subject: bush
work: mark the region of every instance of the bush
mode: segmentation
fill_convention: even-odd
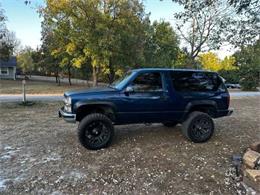
[[[221,75],[219,76],[222,76],[226,81],[226,83],[232,83],[234,84],[239,83],[240,79],[239,69],[238,71],[238,69],[234,69],[232,70],[221,70],[217,72]]]
[[[260,78],[260,70],[259,65],[255,64],[256,65],[244,65],[240,67],[240,72],[239,70],[240,78],[240,82],[242,89],[243,90],[256,91],[258,86],[259,86]]]

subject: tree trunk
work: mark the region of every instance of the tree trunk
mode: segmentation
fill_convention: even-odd
[[[69,85],[72,85],[71,80],[71,67],[69,65],[68,70],[68,75]]]
[[[98,72],[96,67],[93,67],[92,69],[93,83],[93,87],[96,87],[98,84],[98,73],[97,75]]]
[[[58,83],[59,72],[57,71],[56,70],[55,75],[56,83]]]
[[[109,58],[109,73],[110,71],[109,76],[109,82],[110,84],[114,81],[115,77],[115,73],[114,68],[112,64],[112,60],[113,59]]]

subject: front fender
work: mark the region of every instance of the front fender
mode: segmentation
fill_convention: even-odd
[[[76,113],[78,109],[79,108],[83,106],[91,106],[95,105],[100,106],[108,106],[112,108],[115,113],[117,110],[115,104],[111,102],[103,101],[96,101],[86,100],[82,100],[84,101],[79,101],[75,103],[73,107],[73,111]]]

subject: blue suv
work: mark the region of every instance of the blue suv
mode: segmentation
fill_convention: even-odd
[[[59,111],[59,116],[70,122],[74,122],[79,121],[78,134],[79,140],[82,145],[89,149],[98,149],[106,147],[110,144],[114,135],[114,125],[118,125],[136,123],[161,123],[167,127],[173,127],[180,123],[182,126],[182,132],[187,138],[196,143],[204,142],[210,139],[214,131],[214,123],[212,118],[215,118],[232,115],[233,110],[229,109],[230,97],[221,77],[217,73],[199,70],[194,70],[146,68],[129,71],[123,78],[116,81],[107,87],[65,92],[64,97],[64,106]]]

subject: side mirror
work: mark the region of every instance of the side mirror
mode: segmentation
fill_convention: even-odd
[[[125,92],[128,96],[130,94],[128,93],[133,93],[134,91],[133,87],[131,86],[127,86],[125,90]]]

